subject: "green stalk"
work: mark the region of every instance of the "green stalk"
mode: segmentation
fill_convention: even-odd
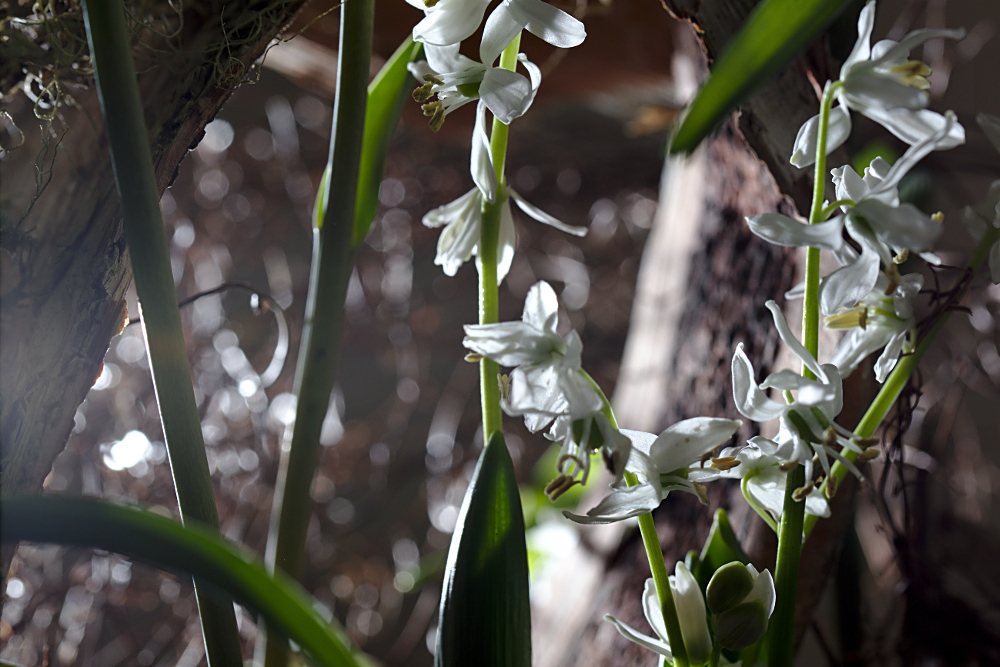
[[[652,515],[648,513],[637,517],[643,544],[645,548],[667,632],[675,667],[688,667],[689,663],[670,584],[669,578]],[[613,428],[620,430],[610,402],[600,387],[588,373],[581,369],[581,373],[602,399],[602,411]],[[634,473],[625,471],[624,478],[629,487],[635,486],[640,482]]]
[[[941,332],[953,310],[952,308],[943,308],[932,326],[922,338],[913,353],[902,356],[868,409],[854,430],[854,434],[861,439],[872,437],[908,382],[912,374],[922,358]],[[989,226],[979,242],[966,266],[966,274],[970,280],[957,292],[952,300],[953,305],[960,303],[968,289],[971,279],[982,267],[993,244],[1000,241],[1000,229]],[[838,461],[832,466],[830,475],[820,487],[821,493],[828,494],[829,478],[836,478],[838,485],[849,472],[842,463]],[[810,514],[805,520],[804,529],[807,538],[820,518]],[[857,453],[846,449],[841,453],[849,461],[856,461]]]
[[[4,496],[1,504],[3,542],[18,541],[53,543],[114,552],[172,571],[192,575],[214,593],[223,592],[264,615],[275,628],[293,638],[322,666],[357,667],[358,661],[352,654],[346,634],[339,625],[327,622],[314,608],[315,601],[292,579],[280,573],[271,578],[254,554],[222,537],[217,531],[195,521],[185,525],[156,512],[97,498],[54,494]]]
[[[477,264],[479,275],[479,324],[490,324],[498,322],[498,281],[497,272],[499,231],[502,207],[508,204],[504,173],[509,127],[494,117],[490,141],[497,183],[497,188],[493,202],[483,201],[481,232]],[[498,382],[499,367],[494,361],[484,358],[480,362],[480,378],[484,441],[488,442],[494,433],[502,432],[502,415],[500,407],[500,390]],[[520,32],[500,55],[500,67],[512,71],[516,68],[520,39]]]
[[[803,465],[796,465],[786,476],[786,486],[782,514],[778,527],[778,551],[775,572],[776,607],[770,622],[770,667],[788,667],[792,664],[795,608],[800,554],[802,546],[805,502],[794,500],[794,492],[805,484]],[[818,357],[819,314],[820,250],[811,246],[807,251],[805,291],[802,326],[803,344],[814,357]],[[821,103],[814,176],[814,189],[809,220],[811,225],[822,221],[824,193],[826,178],[826,148],[830,110],[838,84],[827,83]],[[802,375],[813,380],[815,376],[803,363]]]
[[[802,536],[805,501],[796,501],[793,496],[795,490],[803,486],[805,482],[804,466],[797,465],[787,474],[783,510],[779,525],[775,581],[776,603],[769,625],[770,641],[769,667],[791,667],[793,660],[793,644],[797,584],[802,541]]]
[[[120,0],[85,0],[82,8],[123,216],[123,222],[138,295],[142,329],[149,357],[151,373],[182,521],[197,520],[218,530],[219,521],[192,383],[159,203],[159,195],[122,4]],[[232,603],[209,599],[196,583],[195,589],[208,661],[211,666],[242,666],[241,647]]]
[[[290,440],[283,445],[266,555],[268,567],[298,577],[302,571],[306,534],[313,504],[310,492],[320,453],[319,439],[336,376],[336,365],[344,315],[344,303],[352,264],[353,248],[352,239],[369,76],[374,5],[373,0],[353,0],[342,3],[337,85],[328,165],[331,175],[323,201],[323,215],[314,232],[313,256],[302,337],[296,372],[295,391],[297,398],[296,417]],[[257,647],[257,660],[263,657],[266,667],[282,667],[287,664],[288,644],[283,638],[273,636],[269,642],[265,635]]]

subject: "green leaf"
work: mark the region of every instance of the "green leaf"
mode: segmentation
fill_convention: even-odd
[[[531,663],[530,615],[527,557],[522,511],[512,462],[501,433],[495,433],[483,451],[464,499],[449,551],[440,610],[435,667],[459,667],[469,665],[480,667],[528,667]]]
[[[369,85],[359,174],[352,244],[355,248],[363,242],[377,211],[379,190],[391,139],[398,121],[404,103],[409,97],[412,78],[406,66],[422,52],[423,44],[414,42],[409,36],[392,55]]]
[[[707,134],[743,99],[757,87],[788,64],[822,32],[852,0],[764,0],[754,9],[743,26],[718,58],[709,78],[682,116],[670,144],[669,152],[690,154]]]
[[[327,623],[313,607],[314,602],[296,582],[278,571],[272,578],[254,556],[200,524],[183,524],[157,513],[96,498],[73,496],[47,495],[43,496],[4,496],[0,502],[0,537],[5,544],[21,541],[56,543],[119,553],[171,571],[193,575],[200,583],[221,591],[263,615],[271,625],[294,641],[320,665],[357,667],[361,664],[348,647],[344,631]]]
[[[689,567],[703,591],[717,569],[728,563],[737,561],[746,565],[750,560],[743,550],[729,520],[726,511],[720,508],[715,513],[712,526],[701,553],[697,558],[693,567]]]

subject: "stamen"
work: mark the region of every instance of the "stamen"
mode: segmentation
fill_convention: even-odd
[[[832,476],[827,479],[826,494],[828,499],[833,499],[839,487],[839,478]]]
[[[944,216],[943,212],[939,211],[931,215],[931,220],[939,224],[943,224]]]
[[[902,84],[922,90],[928,90],[930,87],[930,83],[927,78],[932,72],[931,68],[925,63],[921,61],[911,61],[892,67],[890,71],[897,76],[895,78]]]
[[[740,463],[735,456],[726,456],[728,457],[711,458],[712,463],[710,467],[722,471],[728,470],[737,467]]]
[[[440,0],[423,0],[423,3],[426,8],[431,8],[435,6],[438,2]]]
[[[544,493],[549,497],[550,501],[554,501],[579,482],[564,474],[562,474],[550,482],[544,489]]]
[[[811,480],[805,484],[805,485],[794,490],[792,496],[796,502],[800,502],[804,500],[814,488],[814,484]]]
[[[471,352],[465,355],[464,360],[471,363],[476,363],[480,362],[483,358],[482,354]]]
[[[422,105],[423,114],[430,118],[429,125],[432,130],[436,132],[441,128],[445,119],[445,113],[443,103],[439,100]]]
[[[509,400],[510,388],[510,377],[506,374],[498,374],[498,382],[502,400],[507,401]]]
[[[900,284],[901,278],[899,271],[895,264],[891,264],[886,267],[886,273],[888,280],[888,284],[884,292],[884,294],[888,296],[893,294]]]
[[[866,449],[861,453],[857,456],[860,461],[871,461],[879,456],[880,452],[876,447],[870,447]]]
[[[797,464],[798,466],[798,461],[787,461],[779,465],[779,469],[784,472],[787,472],[793,469]]]
[[[701,502],[705,505],[709,505],[709,502],[707,494],[707,490],[705,486],[696,482],[692,484],[696,493],[696,494]]]
[[[902,249],[898,254],[893,257],[893,264],[900,265],[906,262],[909,256],[909,249]]]
[[[429,101],[435,94],[432,90],[434,84],[428,81],[428,82],[414,88],[411,97],[417,102],[423,104]]]
[[[827,329],[849,329],[859,327],[863,330],[866,328],[867,320],[867,308],[863,306],[857,306],[849,309],[843,308],[837,313],[833,315],[826,316],[824,322]]]

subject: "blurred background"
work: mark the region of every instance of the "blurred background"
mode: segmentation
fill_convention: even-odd
[[[304,585],[366,651],[386,665],[430,665],[443,561],[469,476],[481,448],[477,366],[463,362],[462,325],[476,319],[476,274],[471,264],[449,279],[433,264],[438,233],[419,224],[424,214],[471,189],[468,160],[472,107],[450,114],[441,133],[431,133],[415,102],[407,104],[393,143],[380,193],[380,210],[351,277],[337,388],[324,425],[322,462],[311,492],[316,502],[309,533]],[[240,87],[187,158],[161,201],[179,298],[231,283],[248,284],[282,309],[287,335],[272,308],[256,308],[249,291],[238,287],[198,299],[182,309],[197,399],[225,535],[263,553],[282,436],[295,414],[292,386],[311,252],[311,208],[328,149],[338,20],[318,6],[308,8],[289,33],[305,32],[270,51],[253,84]],[[990,642],[1000,634],[1000,508],[999,289],[979,288],[922,368],[910,433],[895,442],[893,462],[873,465],[847,549],[862,581],[854,620],[837,617],[835,597],[827,597],[821,628],[807,637],[807,664],[988,664]],[[644,245],[655,220],[666,128],[679,105],[671,75],[673,21],[658,3],[610,1],[577,5],[589,29],[585,45],[563,54],[526,35],[523,50],[548,73],[533,110],[513,126],[508,164],[509,183],[527,200],[566,222],[591,228],[585,239],[570,237],[516,214],[519,252],[501,291],[501,319],[517,319],[527,290],[536,280],[549,280],[561,298],[561,330],[577,329],[584,341],[584,365],[609,395],[615,389]],[[112,554],[22,544],[7,583],[0,626],[1,657],[27,665],[198,665],[205,662],[190,582]],[[103,371],[77,413],[73,434],[47,480],[45,489],[124,499],[177,511],[140,329],[133,324],[111,342]],[[886,34],[901,11],[900,31],[947,17],[948,25],[965,25],[972,37],[945,53],[924,55],[941,72],[954,65],[948,95],[936,108],[955,108],[969,132],[970,145],[928,161],[910,184],[936,208],[952,212],[942,254],[958,263],[972,243],[957,221],[960,207],[983,198],[987,181],[1000,175],[1000,160],[970,120],[978,110],[1000,114],[995,79],[997,18],[985,4],[934,1],[883,5],[876,34]],[[557,607],[559,591],[546,576],[546,559],[578,548],[580,531],[561,519],[539,490],[553,474],[548,442],[511,419],[505,423],[529,522],[534,602]],[[419,12],[402,3],[379,3],[375,39],[376,56],[387,58],[419,18]],[[877,131],[861,123],[855,147],[892,153],[899,146],[868,144]],[[240,610],[241,634],[252,645],[255,619]],[[856,646],[835,640],[851,623],[859,624]],[[273,359],[287,350],[288,358],[278,374]],[[129,313],[138,313],[130,290]]]

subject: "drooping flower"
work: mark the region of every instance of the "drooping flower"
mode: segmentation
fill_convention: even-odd
[[[863,450],[850,439],[851,433],[833,422],[843,407],[842,380],[837,367],[831,364],[820,365],[815,358],[792,334],[776,302],[768,301],[766,305],[771,312],[780,338],[814,375],[816,379],[810,379],[788,370],[772,373],[758,386],[754,379],[754,369],[742,349],[742,344],[738,345],[732,361],[732,374],[734,398],[738,411],[747,418],[760,423],[779,419],[779,431],[773,442],[773,451],[765,452],[782,462],[795,461],[804,465],[807,485],[812,477],[814,454],[818,457],[827,476],[830,469],[829,457],[837,459],[860,477],[860,472],[833,447],[837,445],[859,453]],[[763,389],[773,388],[785,393],[788,402],[780,402],[770,399]]]
[[[430,118],[430,126],[435,131],[441,128],[447,114],[476,99],[480,99],[496,118],[506,125],[525,113],[532,103],[541,81],[541,71],[521,53],[518,59],[528,72],[528,77],[509,70],[477,62],[459,53],[458,43],[443,46],[427,45],[424,49],[426,60],[410,63],[407,67],[416,79],[426,82],[414,90],[413,98],[422,104],[423,113]]]
[[[921,29],[909,33],[898,42],[883,40],[871,47],[870,40],[874,25],[875,1],[870,0],[860,13],[858,24],[858,39],[841,69],[836,96],[841,105],[831,110],[826,149],[828,153],[840,146],[850,134],[851,123],[849,110],[857,111],[883,126],[900,139],[910,144],[919,143],[945,126],[944,116],[927,109],[930,68],[924,62],[908,60],[912,49],[932,39],[945,38],[959,40],[964,38],[965,30]],[[801,168],[814,164],[818,137],[819,115],[805,123],[799,130],[790,162]],[[949,128],[946,139],[938,144],[937,150],[948,149],[965,142],[964,128],[956,123]]]
[[[564,511],[564,516],[579,523],[593,524],[614,522],[647,513],[655,509],[672,490],[681,490],[694,494],[704,501],[703,483],[719,478],[735,461],[732,457],[715,460],[708,467],[702,464],[708,454],[731,438],[740,425],[740,421],[700,417],[685,420],[673,425],[658,436],[642,432],[625,430],[621,432],[631,440],[631,452],[624,470],[635,473],[640,484],[628,487],[623,475],[618,475],[612,484],[613,491],[583,517]]]
[[[704,664],[711,654],[712,642],[709,632],[704,598],[697,582],[682,561],[677,561],[674,574],[669,579],[682,637],[691,664]],[[672,660],[672,653],[660,604],[656,591],[654,579],[646,579],[642,600],[643,612],[656,637],[649,637],[610,615],[604,616],[605,620],[613,623],[620,633],[629,640],[654,652],[668,660]],[[728,664],[723,656],[721,664]]]
[[[561,10],[541,0],[502,0],[501,4],[493,11],[486,22],[480,50],[483,63],[492,63],[521,30],[525,29],[550,44],[559,48],[569,48],[579,45],[585,40],[586,33],[583,23]]]
[[[481,102],[477,110],[477,121],[472,140],[471,171],[476,187],[452,202],[432,210],[423,217],[423,224],[431,228],[444,227],[438,242],[435,264],[440,265],[447,275],[454,276],[460,267],[474,255],[478,255],[484,201],[493,203],[497,187],[496,177],[489,151],[489,143],[485,131],[485,107]],[[509,199],[513,199],[520,209],[534,219],[576,236],[583,236],[588,232],[586,228],[567,225],[530,204],[512,190],[507,189],[505,200],[501,203],[497,269],[498,281],[502,281],[510,267],[515,249],[516,235]]]
[[[979,240],[990,226],[1000,230],[1000,179],[991,182],[986,196],[981,202],[974,206],[967,206],[963,212],[963,219],[970,233],[975,239]],[[992,144],[1000,151],[1000,118],[982,112],[977,117],[977,121]],[[1000,283],[1000,239],[991,246],[988,256],[988,262],[992,283]]]
[[[848,165],[831,171],[838,201],[843,201],[841,214],[821,223],[805,225],[781,214],[764,214],[747,217],[748,224],[755,234],[775,244],[787,246],[811,246],[832,251],[843,266],[825,278],[821,285],[821,310],[827,315],[852,307],[872,291],[878,278],[880,262],[889,270],[899,253],[920,252],[924,259],[937,264],[937,258],[926,251],[942,232],[937,216],[928,216],[911,204],[899,202],[898,183],[920,160],[947,140],[955,116],[949,111],[944,117],[946,124],[936,132],[908,149],[891,167],[881,158],[875,158],[861,177]],[[843,233],[844,229],[861,247],[860,254],[844,242]]]
[[[422,42],[426,45],[446,46],[458,43],[472,35],[481,25],[486,10],[491,0],[406,0],[413,6],[425,11],[425,18],[414,27],[412,34],[414,41]]]
[[[541,281],[531,287],[526,298],[521,321],[465,326],[464,347],[505,367],[515,367],[510,376],[509,396],[501,402],[504,409],[510,416],[524,416],[527,427],[534,432],[546,427],[557,417],[566,416],[573,420],[589,417],[600,411],[603,406],[602,398],[581,371],[582,342],[574,330],[564,338],[557,333],[558,301],[549,283]]]
[[[859,306],[826,318],[827,328],[846,328],[851,330],[841,341],[830,361],[845,376],[855,369],[861,361],[881,348],[882,352],[875,364],[876,379],[882,384],[895,366],[901,352],[911,351],[914,343],[916,322],[914,318],[912,300],[919,292],[923,284],[923,277],[919,274],[906,274],[890,290],[890,281],[884,273],[880,273],[874,290],[860,302]]]
[[[600,451],[608,471],[617,479],[622,478],[631,450],[631,442],[629,438],[614,428],[603,413],[599,412],[576,420],[568,415],[556,417],[545,437],[561,444],[561,450],[557,462],[557,477],[545,487],[545,492],[553,502],[575,484],[586,484],[589,476],[591,454]]]

